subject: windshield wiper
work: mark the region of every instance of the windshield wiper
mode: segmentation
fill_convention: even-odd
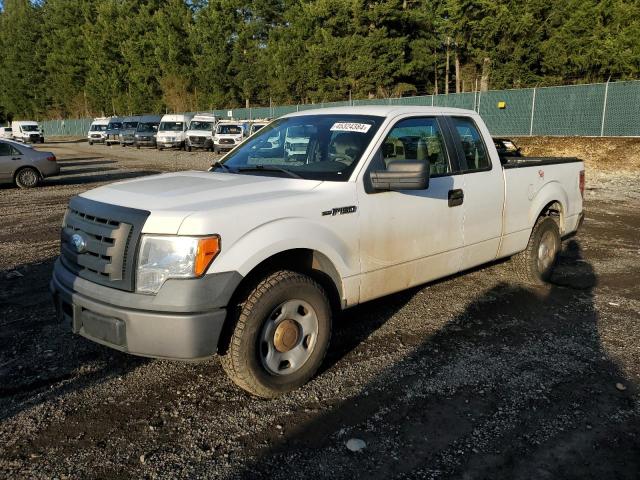
[[[284,173],[293,178],[302,179],[301,176],[289,170],[280,167],[272,166],[258,165],[250,166],[237,168],[236,172],[240,173],[245,172],[256,171],[279,172]]]
[[[214,168],[220,168],[229,172],[233,172],[233,170],[231,168],[224,164],[219,161],[215,161],[211,166]]]

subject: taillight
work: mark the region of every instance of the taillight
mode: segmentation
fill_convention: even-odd
[[[51,156],[47,156],[46,160],[54,162],[56,161],[56,157],[53,155],[49,155]]]
[[[583,169],[579,174],[579,189],[582,197],[584,200],[585,180],[585,172]]]

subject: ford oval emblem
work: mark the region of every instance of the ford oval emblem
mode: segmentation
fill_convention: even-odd
[[[77,253],[82,253],[87,250],[86,249],[87,245],[85,238],[81,235],[76,233],[72,235],[71,239],[71,243],[74,247]]]

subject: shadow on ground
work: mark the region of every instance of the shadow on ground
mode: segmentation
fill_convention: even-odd
[[[590,264],[583,260],[579,244],[572,240],[564,252],[552,286],[534,289],[503,282],[488,290],[438,332],[418,343],[409,355],[388,367],[357,395],[307,423],[293,428],[257,454],[255,461],[237,474],[237,478],[354,478],[462,478],[466,479],[585,478],[636,478],[640,469],[640,425],[632,397],[638,388],[629,382],[604,350],[599,340],[598,319],[592,295],[598,280]],[[380,305],[373,302],[345,314],[365,324]],[[390,313],[400,309],[407,301],[405,293],[385,298]],[[344,444],[351,437],[365,440],[367,448],[354,454]],[[629,389],[619,392],[615,383],[623,382]]]

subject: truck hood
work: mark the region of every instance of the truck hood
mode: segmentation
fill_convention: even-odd
[[[258,209],[261,203],[287,197],[295,203],[294,196],[303,194],[323,183],[319,181],[253,175],[194,171],[158,175],[115,183],[85,192],[81,196],[100,202],[150,211],[150,215],[143,229],[144,233],[177,234],[183,221],[191,214],[223,209],[229,210],[249,204]]]

